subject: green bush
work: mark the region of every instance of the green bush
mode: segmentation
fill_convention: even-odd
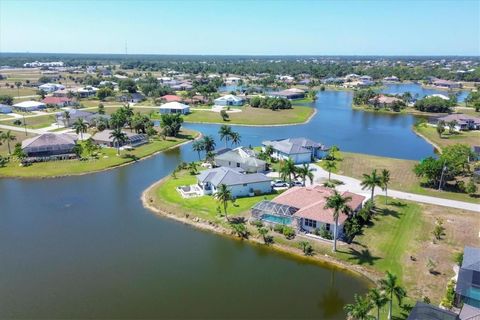
[[[284,226],[283,229],[283,235],[284,235],[286,239],[290,240],[294,238],[295,236],[295,230],[293,228],[286,226]]]
[[[283,235],[284,226],[282,225],[276,224],[275,226],[274,224],[273,230],[278,233],[282,233]]]

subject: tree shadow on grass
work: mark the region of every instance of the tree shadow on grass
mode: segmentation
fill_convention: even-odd
[[[389,205],[397,207],[403,207],[407,206],[406,204],[400,201],[392,201],[388,203]]]
[[[230,222],[230,223],[235,224],[241,224],[246,223],[246,221],[245,217],[231,217],[229,218]]]
[[[135,161],[139,160],[139,158],[135,155],[127,153],[128,154],[124,154],[123,157]]]
[[[380,215],[384,217],[387,216],[391,216],[397,219],[400,219],[401,215],[397,211],[385,208],[381,211]]]
[[[371,266],[373,266],[375,261],[381,259],[380,257],[373,256],[369,250],[370,249],[365,249],[357,250],[353,248],[349,248],[349,252],[345,252],[351,256],[347,259],[353,261],[357,264],[362,265],[367,264]]]

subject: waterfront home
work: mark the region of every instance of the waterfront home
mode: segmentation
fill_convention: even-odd
[[[429,97],[437,97],[442,99],[443,100],[449,100],[451,99],[447,96],[443,94],[434,94],[426,96]]]
[[[107,120],[111,119],[109,115],[103,115],[96,113],[87,112],[82,110],[76,109],[68,110],[69,114],[68,120],[65,116],[65,112],[60,112],[56,113],[56,121],[59,126],[69,127],[73,125],[77,119],[81,119],[89,125],[94,125],[97,119],[102,118]]]
[[[214,161],[217,166],[221,166],[233,168],[240,168],[250,173],[257,172],[263,172],[267,170],[267,163],[264,161],[257,158],[254,151],[248,148],[243,147],[239,147],[232,150],[229,150],[220,154],[217,153],[214,158]]]
[[[479,117],[475,117],[463,114],[450,114],[445,116],[436,118],[436,122],[438,125],[438,122],[443,121],[446,123],[455,122],[455,128],[457,131],[476,130],[480,130],[480,119]]]
[[[280,160],[291,159],[296,164],[310,163],[314,160],[323,158],[328,150],[326,146],[322,144],[306,138],[293,138],[278,140],[268,140],[262,142],[262,150],[265,151],[267,146],[271,146],[273,150],[272,157]]]
[[[76,92],[77,92],[78,97],[82,98],[86,98],[92,96],[94,96],[99,89],[95,87],[91,86],[86,86],[82,88],[78,88]]]
[[[46,108],[46,104],[42,102],[34,101],[22,101],[24,102],[20,102],[13,105],[13,108],[18,111],[25,112],[29,112],[41,110]]]
[[[169,103],[162,104],[159,108],[159,112],[162,114],[176,114],[174,113],[186,114],[190,113],[190,108],[188,105],[178,102],[167,102]]]
[[[396,97],[388,96],[381,94],[380,94],[368,100],[368,103],[380,107],[390,107],[396,104],[404,104],[404,101],[401,99]]]
[[[161,100],[162,100],[168,103],[169,102],[178,102],[182,101],[181,97],[180,97],[176,95],[166,94],[168,95],[161,96]]]
[[[464,249],[463,260],[459,271],[455,289],[456,295],[455,299],[456,305],[465,304],[480,310],[480,248],[466,246]]]
[[[193,87],[192,83],[188,81],[184,81],[174,85],[170,85],[170,88],[174,90],[182,90],[184,91],[193,89]]]
[[[65,88],[66,87],[60,84],[50,83],[46,83],[41,85],[37,88],[40,90],[42,90],[48,93],[49,93],[60,90],[64,90]]]
[[[244,99],[240,97],[233,95],[229,94],[218,98],[214,100],[214,104],[216,105],[223,106],[242,106],[244,103]]]
[[[63,133],[59,134],[51,133],[45,133],[22,141],[22,149],[27,156],[25,160],[27,162],[31,162],[55,160],[68,159],[75,158],[76,156],[73,150],[76,144],[77,138],[75,135]]]
[[[145,100],[145,96],[143,94],[136,92],[134,93],[130,93],[124,94],[118,97],[118,101],[132,103],[137,103],[142,101]]]
[[[201,189],[202,194],[205,195],[214,194],[222,183],[227,186],[231,193],[233,198],[243,197],[271,193],[272,189],[271,183],[271,179],[265,175],[260,173],[246,173],[244,169],[238,168],[219,167],[202,171],[197,177],[198,185]]]
[[[12,112],[12,107],[8,105],[2,104],[0,104],[0,114],[7,114]]]
[[[399,82],[399,78],[395,76],[388,76],[389,77],[385,77],[383,80],[387,82]]]
[[[284,192],[270,201],[265,200],[258,203],[252,208],[251,212],[254,219],[261,220],[267,223],[289,225],[301,232],[314,233],[318,230],[323,228],[332,233],[335,222],[333,215],[333,210],[325,207],[326,202],[328,197],[334,194],[334,190],[318,185],[307,187],[294,187]],[[351,199],[348,203],[351,209],[352,215],[357,213],[361,209],[366,198],[363,196],[349,192],[345,192],[341,195],[351,197]],[[338,218],[337,238],[342,238],[344,234],[343,228],[345,223],[349,216],[341,212]]]
[[[446,320],[457,320],[462,319],[455,313],[451,311],[443,309],[437,306],[429,304],[422,302],[417,302],[415,306],[411,310],[407,320],[439,320],[437,319]]]
[[[438,87],[450,89],[456,89],[461,88],[461,84],[460,83],[448,80],[438,79],[435,78],[431,80],[431,84]]]
[[[75,104],[73,100],[66,97],[61,97],[49,96],[47,97],[46,97],[41,101],[47,105],[52,105],[56,107],[61,108]]]
[[[98,132],[92,136],[94,143],[101,146],[110,147],[117,147],[116,143],[111,136],[112,130],[107,129],[102,131]],[[144,144],[148,142],[148,136],[144,134],[140,134],[132,132],[124,131],[122,132],[127,136],[127,141],[120,143],[120,147],[128,145],[134,147]]]
[[[288,89],[276,92],[272,92],[268,93],[268,96],[273,97],[277,97],[289,99],[289,100],[302,99],[305,97],[305,91],[297,88],[292,88]]]

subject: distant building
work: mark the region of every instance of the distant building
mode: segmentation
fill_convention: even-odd
[[[438,125],[438,122],[443,121],[446,123],[455,122],[455,128],[457,131],[476,130],[480,130],[480,119],[479,117],[475,117],[463,114],[450,114],[445,116],[436,118],[436,122]]]
[[[124,94],[118,97],[118,100],[122,102],[137,103],[142,101],[145,100],[145,96],[142,94],[137,92],[135,93],[130,93]]]
[[[85,86],[85,87],[77,89],[77,95],[81,98],[85,98],[96,95],[96,94],[99,89],[95,87],[91,86]]]
[[[288,89],[276,92],[270,92],[268,95],[271,97],[279,97],[289,99],[289,100],[302,99],[305,97],[305,91],[297,88],[291,88],[289,89]]]
[[[62,108],[68,106],[70,106],[74,104],[74,102],[73,100],[66,97],[60,97],[48,96],[43,99],[42,102],[48,105],[53,105],[57,107]]]
[[[25,101],[13,105],[13,108],[16,110],[24,112],[29,112],[41,110],[46,108],[46,104],[42,102],[34,101]]]
[[[180,97],[176,95],[172,95],[168,94],[169,95],[165,95],[161,97],[162,100],[166,102],[180,102],[182,101],[181,97]]]
[[[399,80],[399,78],[395,76],[387,76],[389,77],[385,77],[383,80],[387,82],[398,82]]]
[[[461,88],[461,84],[460,83],[448,80],[438,79],[433,79],[431,82],[433,85],[438,87],[450,89],[456,89]]]
[[[71,127],[78,119],[81,119],[89,125],[93,125],[97,119],[102,118],[109,120],[110,116],[106,115],[102,115],[97,113],[93,113],[77,109],[72,109],[68,111],[69,113],[69,117],[67,120],[65,112],[60,112],[56,113],[56,121],[59,126]]]
[[[240,97],[233,95],[229,94],[218,98],[214,100],[214,104],[216,105],[225,106],[242,106],[244,103],[244,99]]]
[[[188,114],[190,111],[190,107],[187,105],[182,103],[176,102],[167,102],[169,103],[162,104],[159,109],[160,114],[173,114],[177,113],[182,114]]]
[[[43,84],[38,87],[39,90],[42,90],[48,93],[49,93],[60,90],[64,90],[65,88],[65,86],[59,84],[51,83],[45,83],[47,84]]]
[[[7,105],[3,104],[0,104],[0,113],[3,114],[7,114],[12,112],[12,106]]]
[[[375,105],[375,104],[380,107],[389,107],[395,104],[404,104],[404,102],[402,99],[395,97],[388,96],[380,94],[369,100],[369,104]]]
[[[36,62],[25,63],[23,66],[26,68],[30,68],[47,67],[63,67],[64,65],[64,63],[60,61],[56,62],[44,62],[34,61]]]
[[[111,136],[113,130],[105,130],[98,132],[92,136],[93,141],[97,144],[102,146],[111,147],[116,147],[114,140]],[[144,144],[148,142],[148,137],[143,134],[132,133],[134,132],[123,131],[127,137],[127,141],[125,143],[121,143],[120,146],[130,145],[131,146],[138,146]]]
[[[458,320],[460,319],[457,314],[451,311],[442,309],[434,305],[428,304],[421,302],[417,302],[411,311],[407,319],[408,320]]]
[[[265,151],[267,146],[271,146],[273,150],[272,158],[273,157],[280,160],[289,158],[296,164],[309,163],[315,159],[319,159],[323,158],[328,150],[326,146],[306,138],[288,138],[290,139],[276,140],[268,140],[262,142],[262,150]]]

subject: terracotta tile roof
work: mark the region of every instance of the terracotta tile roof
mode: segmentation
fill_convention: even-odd
[[[178,96],[174,95],[165,95],[161,97],[161,98],[167,102],[180,102],[181,100],[182,99]]]
[[[68,98],[64,97],[58,97],[48,96],[50,97],[45,97],[42,101],[43,103],[48,104],[61,104],[71,102],[72,100]]]
[[[333,190],[322,186],[317,185],[312,187],[295,187],[286,191],[272,200],[273,202],[294,207],[299,209],[294,215],[300,218],[304,218],[319,221],[325,223],[334,224],[333,213],[333,209],[325,209],[326,198],[334,194]],[[351,197],[349,205],[352,209],[357,209],[362,204],[366,197],[349,192],[345,192],[341,195]],[[339,216],[338,223],[343,224],[348,217],[346,214],[341,213]]]

